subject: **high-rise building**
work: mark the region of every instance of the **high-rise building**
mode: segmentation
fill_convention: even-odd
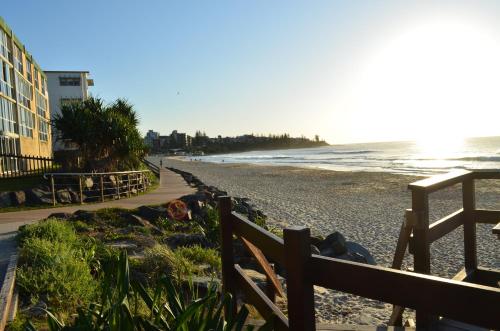
[[[28,52],[25,47],[0,16],[0,155],[11,154],[19,155],[48,157],[52,156],[51,128],[46,76],[34,59]],[[9,171],[9,162],[4,162],[3,156],[0,162],[1,171]]]
[[[77,102],[85,100],[89,97],[89,87],[94,85],[93,79],[89,79],[89,71],[44,71],[47,77],[51,114],[51,119],[53,119],[56,114],[61,114],[61,106],[73,102]],[[74,145],[70,142],[65,142],[57,140],[57,134],[56,130],[53,130],[53,149],[54,151],[74,149]]]

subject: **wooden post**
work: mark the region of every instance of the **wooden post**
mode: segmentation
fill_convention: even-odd
[[[236,295],[235,291],[234,280],[235,279],[234,272],[233,240],[233,226],[231,218],[232,203],[230,197],[226,196],[221,196],[218,200],[218,205],[220,221],[221,254],[222,268],[222,287],[224,293],[229,293],[234,296]],[[225,311],[226,316],[232,316],[236,315],[236,307],[234,307],[233,311]]]
[[[82,180],[82,176],[79,176],[79,190],[80,200],[80,204],[83,204],[83,193]]]
[[[284,236],[285,267],[286,271],[288,311],[290,330],[298,331],[315,330],[314,290],[313,285],[308,274],[307,264],[311,257],[310,230],[304,227],[285,228],[283,232]]]
[[[117,174],[116,177],[116,191],[118,199],[120,199],[120,183],[119,174]]]
[[[464,231],[464,253],[465,267],[467,271],[477,269],[477,255],[476,232],[476,226],[474,216],[473,216],[475,208],[475,190],[474,179],[470,175],[462,184],[463,205],[464,215],[464,223],[463,227]]]
[[[51,175],[51,188],[52,192],[53,206],[57,205],[56,204],[56,197],[55,186],[54,177],[55,176]]]
[[[130,186],[131,175],[129,172],[127,175],[127,197],[130,197],[131,195],[131,184]]]
[[[428,193],[424,190],[418,190],[414,189],[412,192],[412,209],[415,219],[415,223],[413,228],[414,242],[414,271],[423,274],[431,274],[430,257],[429,222],[429,214]],[[430,329],[437,320],[435,316],[428,315],[428,313],[417,309],[416,314],[417,329]]]
[[[100,176],[100,189],[101,197],[101,201],[104,202],[104,181],[102,173]]]

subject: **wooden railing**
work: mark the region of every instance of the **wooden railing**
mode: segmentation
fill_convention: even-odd
[[[497,328],[500,324],[500,315],[498,309],[500,302],[500,289],[427,275],[358,263],[311,254],[310,231],[306,228],[291,228],[283,230],[283,239],[259,227],[242,216],[232,211],[231,201],[230,197],[222,197],[218,200],[221,225],[223,290],[233,294],[242,293],[247,303],[254,305],[260,314],[273,325],[275,330],[315,330],[314,285],[345,292],[364,297],[415,309],[469,323],[489,328]],[[263,291],[248,277],[240,266],[234,263],[233,240],[234,235],[253,246],[252,253],[261,266],[266,265],[266,258],[286,269],[286,293],[288,318],[273,301],[274,295]],[[275,276],[269,274],[268,268],[262,268],[268,277],[268,289],[272,287],[270,283]]]
[[[31,176],[41,175],[47,172],[55,171],[58,167],[52,158],[34,156],[9,154],[0,154],[0,178],[26,177]]]
[[[142,162],[158,177],[160,176],[160,167],[157,165],[153,163],[146,159],[142,159]]]
[[[485,170],[481,171],[468,171],[464,170],[436,176],[415,182],[408,186],[412,195],[412,208],[406,211],[406,219],[402,227],[396,251],[393,267],[400,269],[407,246],[409,244],[409,250],[414,256],[414,271],[425,274],[431,274],[431,260],[430,247],[432,243],[463,225],[464,241],[464,268],[452,279],[485,285],[494,286],[500,281],[500,271],[478,267],[476,235],[476,223],[497,224],[500,220],[500,210],[484,210],[476,208],[475,197],[475,180],[482,179],[500,179],[500,171]],[[429,194],[453,186],[461,183],[462,197],[462,208],[450,214],[431,224],[429,220]],[[436,322],[436,316],[428,315],[429,311],[416,311],[417,319],[421,325],[430,325]],[[399,324],[402,311],[399,307],[395,307],[390,323]],[[500,307],[500,303],[496,304]]]
[[[82,205],[85,201],[102,201],[118,199],[125,197],[130,197],[146,191],[151,184],[148,176],[149,170],[143,170],[139,171],[110,172],[104,173],[47,173],[43,176],[50,181],[53,205],[57,205],[57,193],[59,189],[71,190],[79,196],[79,201]]]

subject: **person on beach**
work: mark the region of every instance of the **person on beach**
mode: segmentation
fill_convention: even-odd
[[[160,168],[162,168],[162,158],[160,161]]]

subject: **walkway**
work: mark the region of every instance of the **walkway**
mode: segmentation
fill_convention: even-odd
[[[15,212],[0,213],[0,286],[3,281],[5,270],[11,255],[15,253],[16,249],[15,234],[19,226],[37,221],[48,217],[50,214],[59,212],[72,213],[78,210],[95,210],[105,208],[113,208],[117,207],[122,208],[133,209],[143,205],[151,205],[164,203],[188,194],[194,193],[197,189],[188,186],[181,176],[169,170],[162,169],[160,173],[160,183],[158,188],[151,192],[139,196],[106,202],[53,208],[31,210]]]
[[[169,170],[162,169],[160,175],[160,183],[158,188],[151,192],[134,197],[100,203],[96,203],[80,205],[74,205],[63,207],[40,209],[30,210],[15,212],[0,213],[0,235],[15,231],[17,231],[18,227],[24,224],[36,222],[41,219],[47,218],[50,214],[63,212],[68,213],[72,213],[78,210],[95,210],[105,208],[113,208],[117,207],[122,208],[133,209],[143,205],[151,205],[164,203],[184,195],[194,193],[197,189],[188,186],[181,176]]]

